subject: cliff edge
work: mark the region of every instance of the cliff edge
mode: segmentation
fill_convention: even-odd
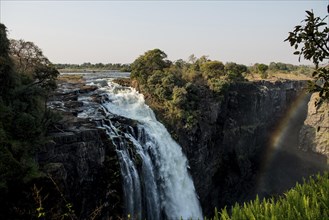
[[[311,97],[310,101],[308,105],[308,112],[307,117],[302,128],[300,132],[300,140],[299,147],[304,151],[309,151],[317,153],[323,155],[325,155],[327,159],[327,163],[329,164],[329,105],[328,101],[322,101],[319,105],[315,105],[316,101],[319,97],[318,93],[314,93]]]

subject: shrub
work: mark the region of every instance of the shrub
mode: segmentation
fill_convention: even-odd
[[[230,220],[257,219],[285,219],[290,220],[303,219],[307,219],[311,220],[316,219],[329,219],[329,173],[327,171],[322,175],[319,174],[314,177],[310,177],[308,181],[306,181],[302,184],[297,183],[295,187],[287,192],[282,196],[277,199],[272,198],[260,200],[258,197],[253,201],[241,205],[237,204],[230,209],[224,208],[219,214],[216,209],[214,220],[224,219],[225,220],[232,219]]]

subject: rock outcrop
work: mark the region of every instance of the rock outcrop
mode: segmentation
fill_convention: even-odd
[[[97,87],[85,86],[81,83],[77,84],[63,83],[49,101],[49,106],[59,113],[62,119],[52,126],[48,131],[50,141],[37,153],[37,160],[41,170],[46,174],[46,180],[43,185],[48,184],[47,190],[54,188],[50,194],[58,204],[50,204],[50,209],[55,209],[57,213],[74,215],[77,219],[107,219],[111,216],[122,216],[122,187],[120,169],[115,149],[111,141],[109,140],[105,130],[97,128],[96,121],[77,117],[78,113],[88,106],[78,99],[79,94],[87,94],[96,99],[97,95],[93,93]],[[98,106],[94,106],[96,110]]]
[[[302,128],[300,132],[300,142],[299,147],[304,151],[308,151],[315,152],[322,155],[325,155],[327,159],[327,163],[329,163],[329,105],[328,101],[324,101],[320,103],[316,106],[315,104],[318,98],[319,98],[318,93],[314,93],[311,97],[310,101],[308,105],[308,112],[307,117]]]

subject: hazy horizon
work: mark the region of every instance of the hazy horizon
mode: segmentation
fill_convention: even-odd
[[[96,63],[130,63],[146,51],[156,48],[163,50],[170,60],[186,59],[193,53],[197,58],[205,54],[210,59],[225,62],[234,62],[249,65],[256,63],[262,63],[279,62],[295,64],[312,64],[307,61],[298,62],[298,56],[292,55],[293,51],[288,42],[284,42],[289,32],[305,18],[305,10],[313,9],[316,16],[325,17],[328,1],[152,1],[30,1],[14,1],[0,0],[0,21],[7,26],[9,38],[20,39],[33,42],[41,48],[46,56],[54,63],[62,63],[81,64],[85,62]]]

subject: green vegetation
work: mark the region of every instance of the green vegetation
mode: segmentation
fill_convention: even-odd
[[[130,66],[130,64],[126,64],[114,63],[116,64],[110,63],[105,64],[101,63],[97,63],[93,64],[89,62],[85,62],[87,63],[79,64],[55,64],[56,69],[57,69],[62,72],[70,72],[89,71],[106,71],[110,70],[124,72],[129,72],[131,71]]]
[[[245,80],[243,76],[247,71],[247,67],[243,65],[232,63],[223,64],[222,62],[209,60],[205,55],[197,59],[193,54],[189,59],[189,63],[179,59],[175,62],[167,60],[167,55],[162,51],[158,49],[147,51],[147,52],[136,59],[131,66],[131,78],[140,90],[147,96],[152,108],[163,113],[167,125],[189,130],[192,129],[200,115],[200,102],[204,97],[209,95],[215,99],[220,100],[229,84],[232,83]]]
[[[34,158],[35,151],[46,141],[45,133],[54,116],[46,107],[46,103],[49,92],[56,88],[55,80],[59,73],[42,53],[40,49],[31,42],[13,40],[9,41],[6,32],[6,27],[0,23],[0,130],[0,205],[2,210],[6,210],[0,214],[1,218],[10,213],[24,212],[20,208],[20,204],[22,204],[26,195],[24,191],[31,181],[41,176]]]
[[[313,11],[306,11],[306,19],[303,20],[303,24],[295,26],[295,29],[291,32],[289,32],[289,37],[284,41],[289,41],[291,46],[297,51],[293,53],[299,56],[299,61],[303,57],[307,60],[311,60],[315,66],[315,70],[313,74],[315,78],[314,82],[310,82],[310,86],[309,88],[311,92],[319,92],[320,98],[322,99],[329,100],[329,65],[319,65],[324,61],[329,59],[329,47],[328,43],[329,27],[325,21],[328,16],[321,18],[314,15]],[[328,14],[329,12],[329,6],[328,8]]]
[[[47,210],[53,211],[51,207],[45,207],[43,201],[49,193],[36,186],[42,185],[43,174],[39,170],[34,157],[37,150],[47,141],[46,134],[47,129],[55,117],[47,108],[46,103],[49,95],[56,87],[56,80],[59,73],[57,69],[73,71],[95,71],[108,70],[131,71],[131,78],[135,86],[144,93],[154,110],[160,112],[167,126],[184,131],[191,131],[199,121],[203,120],[202,110],[212,101],[220,102],[230,85],[239,82],[244,82],[249,75],[259,74],[262,79],[269,78],[271,74],[282,73],[289,73],[309,75],[314,70],[306,66],[297,66],[282,63],[256,64],[251,67],[231,62],[225,64],[220,61],[212,60],[205,56],[198,58],[191,54],[187,62],[181,59],[174,62],[167,60],[167,55],[159,49],[150,50],[136,59],[131,65],[125,64],[98,64],[85,63],[80,65],[68,64],[61,64],[53,65],[43,54],[41,50],[34,43],[22,40],[8,40],[6,27],[0,23],[0,193],[1,219],[33,218],[44,218]],[[297,184],[295,188],[280,197],[254,201],[216,212],[214,219],[329,219],[329,173],[313,178],[301,185]],[[315,65],[314,77],[315,81],[311,83],[310,90],[320,92],[320,97],[329,100],[329,68],[320,63],[329,58],[329,50],[327,42],[329,31],[324,18],[315,17],[312,11],[306,11],[307,15],[303,25],[296,26],[287,39],[296,50],[295,54],[312,61]],[[64,213],[68,216],[74,214],[72,206],[61,194],[51,199],[66,207],[55,214]],[[65,80],[78,81],[80,76],[66,76]]]
[[[288,79],[290,73],[309,75],[313,71],[311,67],[301,66],[295,66],[290,64],[278,63],[272,62],[269,66],[265,64],[256,64],[250,67],[240,64],[229,62],[225,64],[219,61],[208,59],[206,55],[198,58],[193,55],[190,56],[187,61],[180,59],[174,62],[167,60],[167,55],[162,51],[158,49],[153,49],[138,57],[131,65],[131,77],[134,86],[138,88],[147,98],[148,103],[158,114],[164,123],[170,128],[190,130],[202,116],[202,109],[204,109],[204,105],[210,105],[202,102],[206,99],[220,101],[228,88],[230,84],[246,81],[247,78],[253,81],[255,76],[259,75],[261,79],[269,78],[278,75],[277,80],[286,74]]]
[[[215,211],[215,216],[212,220],[226,220],[230,219],[234,220],[255,219],[259,220],[264,219],[285,219],[290,220],[303,219],[316,220],[329,219],[329,173],[327,172],[322,175],[318,175],[314,177],[310,177],[308,181],[306,181],[302,184],[298,184],[282,196],[275,198],[263,199],[261,202],[258,197],[253,201],[251,201],[242,205],[237,204],[229,209],[225,208],[219,212]]]
[[[148,51],[136,59],[131,65],[132,69],[131,76],[133,85],[141,91],[145,96],[150,106],[160,114],[157,114],[171,130],[174,136],[180,132],[189,132],[197,129],[197,123],[205,119],[203,112],[210,111],[206,108],[214,102],[220,103],[229,86],[237,82],[244,82],[246,77],[256,73],[265,78],[278,73],[282,74],[299,73],[308,75],[312,70],[312,67],[300,66],[296,66],[282,63],[258,64],[248,68],[246,66],[234,63],[228,63],[224,64],[220,61],[210,60],[205,56],[198,58],[190,56],[188,61],[180,60],[173,62],[166,59],[167,55],[162,51],[158,49]],[[321,177],[319,176],[302,185],[299,184],[284,197],[265,199],[261,202],[258,198],[254,201],[241,206],[237,204],[229,210],[224,208],[220,213],[216,212],[215,219],[309,219],[321,219],[328,216],[329,186],[328,173]]]
[[[268,66],[265,64],[260,64],[258,65],[257,66],[257,70],[260,74],[262,79],[263,78],[267,78],[267,76],[268,76],[266,71],[268,70]]]
[[[288,75],[297,76],[311,77],[312,74],[314,70],[314,68],[310,66],[300,65],[296,65],[288,64],[280,62],[272,62],[268,65],[261,63],[256,63],[252,66],[248,67],[249,75],[253,76],[259,74],[259,75],[261,79],[265,79],[273,77],[277,77],[290,78],[295,78]]]

